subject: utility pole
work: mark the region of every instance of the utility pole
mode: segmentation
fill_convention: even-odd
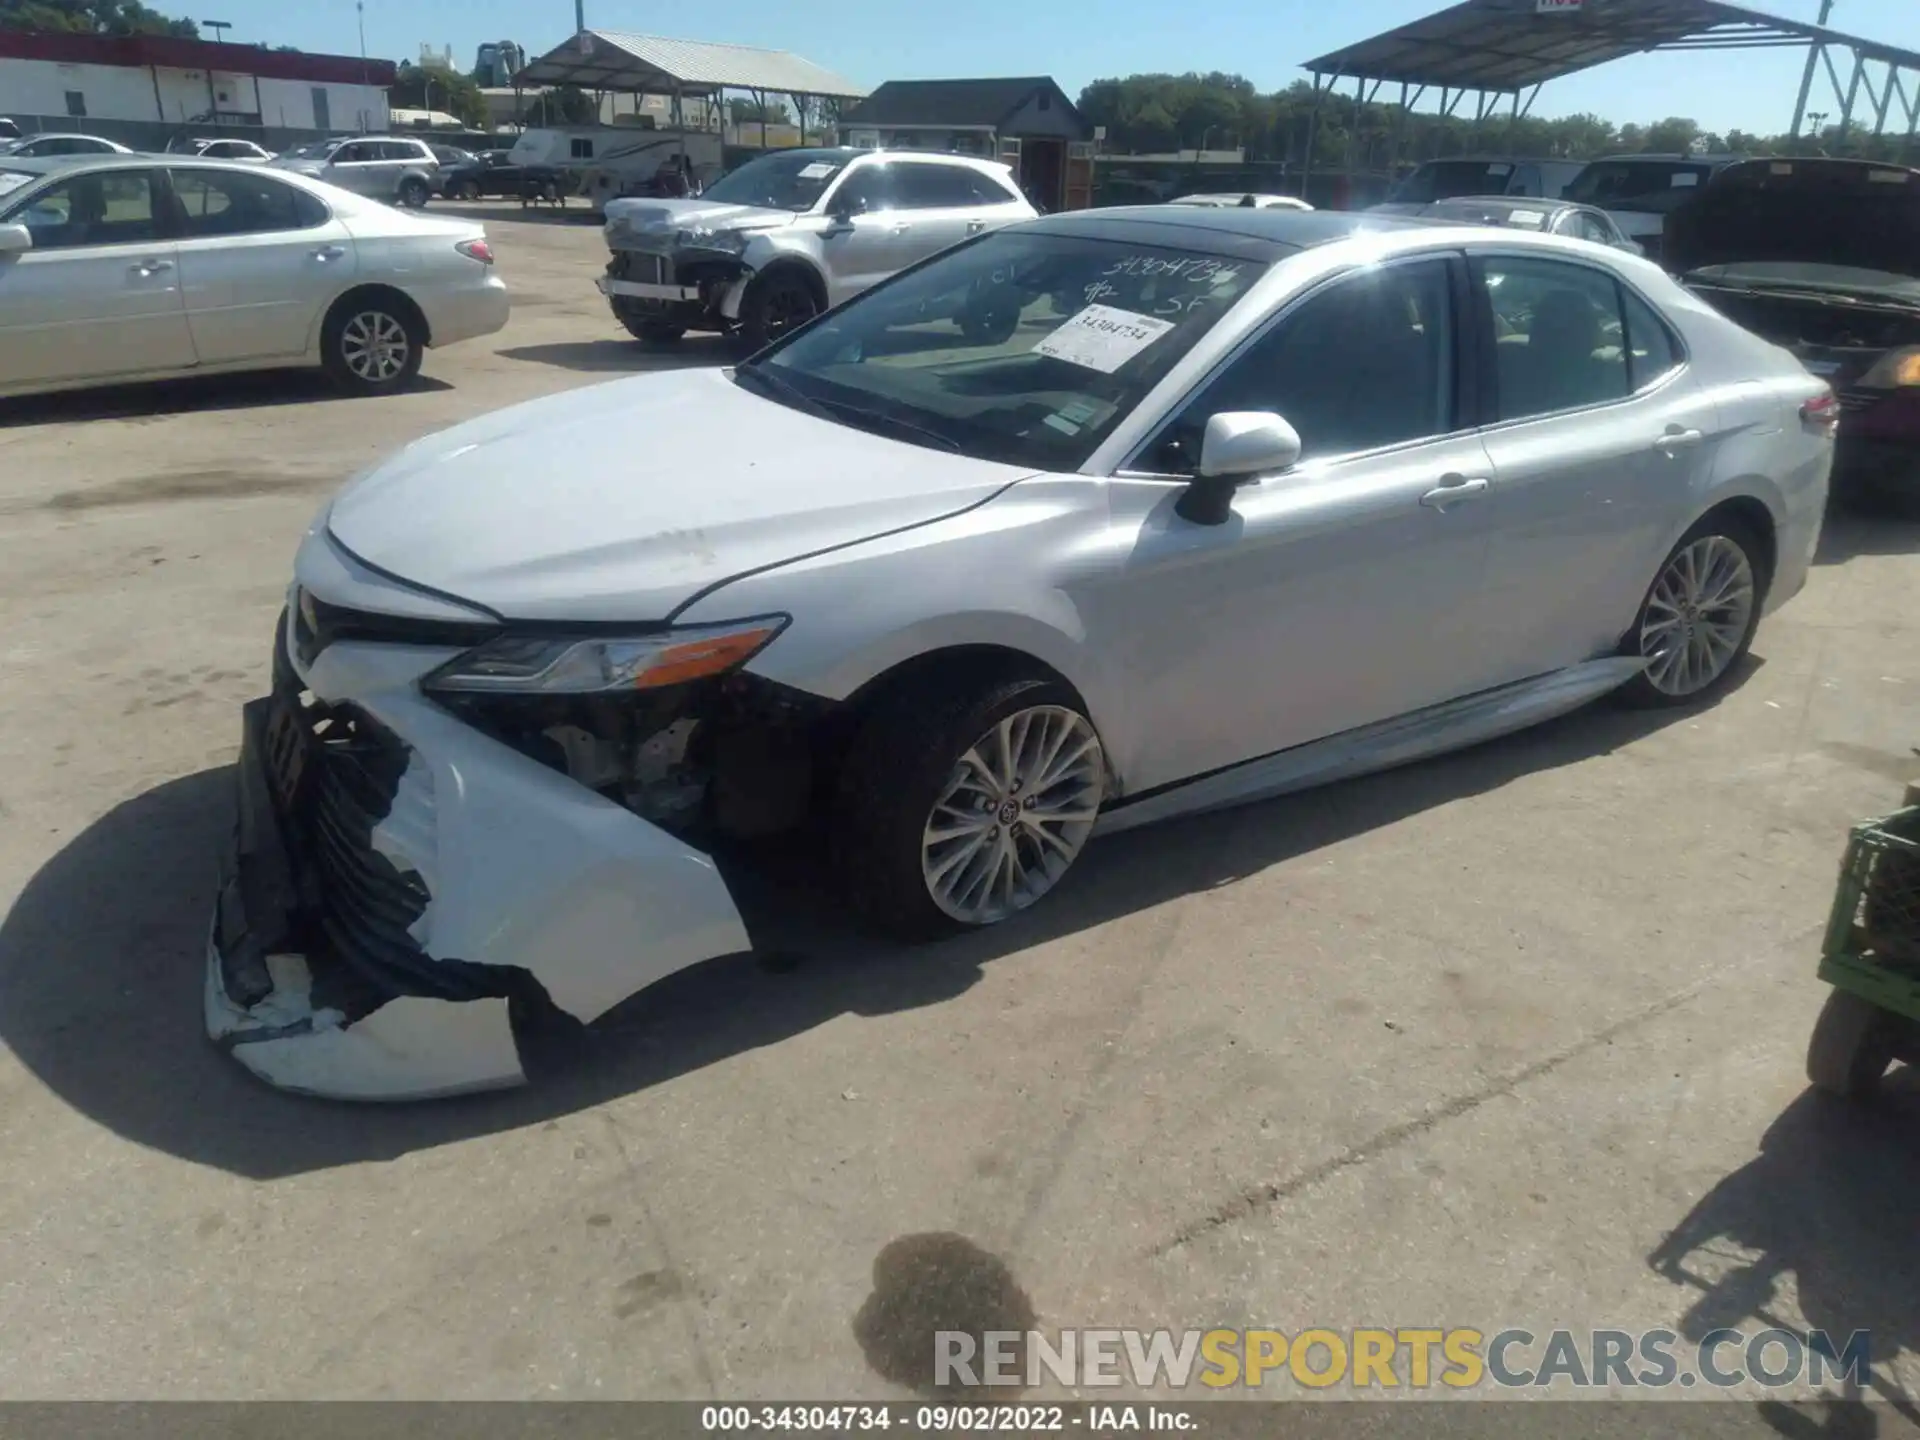
[[[1817,63],[1824,53],[1824,48],[1817,40],[1809,43],[1807,57],[1798,93],[1789,139],[1798,139],[1802,123],[1806,116],[1806,108]],[[1827,24],[1835,0],[1821,0],[1819,15],[1816,23],[1823,27]]]
[[[356,8],[359,36],[360,57],[362,61],[363,86],[369,85],[369,72],[364,27],[364,0],[356,0]]]
[[[224,33],[232,28],[231,22],[215,20],[202,20],[198,22],[201,27],[215,31],[215,43],[224,42]]]
[[[576,34],[583,32],[586,28],[584,20],[584,0],[575,0],[575,6]]]

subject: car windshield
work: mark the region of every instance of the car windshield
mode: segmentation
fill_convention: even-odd
[[[287,159],[317,159],[326,156],[340,142],[331,140],[321,140],[299,145],[282,152],[278,158]]]
[[[738,372],[741,383],[859,428],[974,457],[1053,471],[1074,470],[1267,269],[1266,263],[1194,249],[1153,246],[1120,240],[1010,230],[955,248],[859,297]]]
[[[1564,192],[1564,199],[1579,203],[1613,207],[1627,200],[1655,200],[1665,203],[1677,203],[1705,185],[1712,174],[1712,166],[1698,163],[1633,161],[1629,162],[1596,162],[1586,166]]]
[[[1428,217],[1465,223],[1505,226],[1520,229],[1544,230],[1553,213],[1545,207],[1512,204],[1495,199],[1487,202],[1454,200],[1432,204],[1423,213]]]
[[[0,167],[0,196],[4,196],[39,178],[38,173],[22,171]]]
[[[733,170],[705,189],[702,199],[723,203],[798,211],[810,210],[851,157],[833,152],[800,150],[764,155]]]

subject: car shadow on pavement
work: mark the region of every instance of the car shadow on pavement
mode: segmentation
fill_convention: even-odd
[[[719,367],[735,364],[742,356],[723,336],[691,337],[669,348],[655,348],[633,339],[608,339],[546,343],[504,348],[497,352],[502,358],[548,365],[576,371],[641,374],[696,367]]]
[[[1840,1354],[1854,1332],[1866,1331],[1873,1382],[1869,1389],[1847,1384],[1844,1399],[1886,1402],[1913,1424],[1920,1424],[1920,1403],[1889,1381],[1889,1367],[1901,1354],[1920,1355],[1920,1288],[1914,1284],[1915,1204],[1920,1184],[1920,1071],[1905,1067],[1889,1075],[1883,1093],[1872,1104],[1848,1103],[1808,1089],[1769,1126],[1753,1159],[1712,1187],[1648,1258],[1654,1271],[1698,1295],[1675,1328],[1693,1344],[1722,1327],[1752,1336],[1762,1329],[1823,1330]],[[1722,1368],[1748,1368],[1737,1346],[1727,1346]],[[1783,1282],[1791,1288],[1793,1306],[1781,1303]]]
[[[758,954],[719,959],[666,978],[595,1023],[571,1060],[550,1073],[530,1054],[536,1082],[516,1091],[413,1105],[351,1106],[280,1094],[255,1081],[204,1039],[201,993],[206,937],[219,857],[231,837],[233,774],[226,766],[175,779],[124,802],[73,838],[30,879],[0,926],[0,1040],[50,1090],[96,1123],[143,1145],[238,1174],[265,1178],[387,1158],[574,1112],[801,1034],[844,1014],[879,1015],[938,1003],[967,991],[996,958],[1187,895],[1229,884],[1299,855],[1542,770],[1618,749],[1684,712],[1633,712],[1601,705],[1473,750],[1317,791],[1103,838],[1047,904],[996,927],[911,951],[855,934],[820,896],[818,861],[772,867],[762,885],[809,894],[781,936],[756,935]]]
[[[0,428],[113,419],[135,419],[181,413],[234,410],[335,401],[365,404],[392,397],[353,397],[340,390],[316,369],[254,371],[80,390],[0,401]],[[403,394],[452,390],[447,382],[422,373]]]

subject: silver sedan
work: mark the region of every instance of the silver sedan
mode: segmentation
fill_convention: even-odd
[[[1322,212],[1161,206],[1052,216],[966,241],[825,314],[736,368],[633,377],[503,411],[415,444],[335,498],[300,548],[270,695],[246,707],[240,776],[247,818],[209,952],[207,1025],[238,1059],[275,1083],[337,1095],[395,1098],[517,1082],[522,1022],[589,1023],[673,970],[761,943],[769,887],[747,883],[754,837],[816,834],[855,907],[884,928],[911,936],[993,924],[1047,897],[1097,834],[1310,785],[1500,736],[1614,691],[1639,706],[1695,706],[1730,683],[1764,613],[1802,588],[1818,536],[1833,452],[1834,397],[1789,354],[1730,323],[1643,260],[1576,240]]]
[[[0,397],[182,375],[307,364],[319,366],[350,393],[381,393],[405,387],[419,371],[424,350],[491,333],[504,326],[510,306],[481,225],[467,220],[417,217],[316,181],[251,165],[181,156],[129,156],[0,161]]]

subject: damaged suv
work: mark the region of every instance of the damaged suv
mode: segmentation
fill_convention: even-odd
[[[598,285],[618,319],[636,339],[671,344],[691,329],[735,333],[754,350],[840,301],[952,244],[1036,214],[1004,164],[955,155],[812,148],[769,153],[728,173],[697,198],[609,200],[604,231],[612,257]]]
[[[1668,222],[1667,263],[1687,287],[1744,327],[1786,348],[1836,392],[1841,414],[1834,482],[1837,491],[1867,500],[1920,501],[1920,169],[1847,160],[1794,158],[1750,161],[1724,169]]]
[[[234,1057],[275,1085],[349,1098],[415,1097],[516,1083],[547,1051],[669,974],[717,956],[781,948],[786,893],[761,863],[784,835],[875,929],[917,938],[996,924],[1048,897],[1095,835],[1296,789],[1502,735],[1616,689],[1643,706],[1693,705],[1730,682],[1763,614],[1802,587],[1819,530],[1832,451],[1831,395],[1786,353],[1729,323],[1640,258],[1546,235],[1278,209],[1153,206],[1052,216],[966,241],[819,318],[732,370],[673,370],[554,395],[421,439],[345,488],[305,535],[276,644],[273,693],[244,707],[239,843],[216,907],[204,981],[207,1027]]]

